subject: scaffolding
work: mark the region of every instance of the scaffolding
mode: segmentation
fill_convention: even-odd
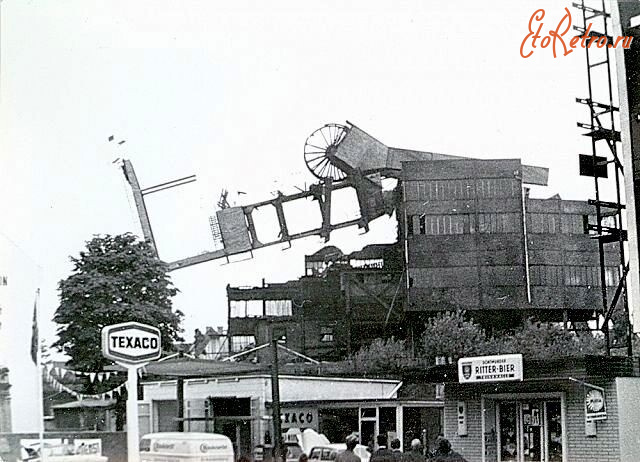
[[[586,223],[587,230],[598,243],[599,252],[602,307],[596,311],[597,316],[596,327],[601,329],[605,337],[607,355],[611,354],[612,348],[625,348],[628,356],[632,356],[632,327],[630,321],[626,282],[629,266],[625,257],[625,243],[627,236],[623,221],[623,211],[625,207],[622,202],[621,185],[621,178],[624,173],[622,163],[618,155],[618,149],[621,137],[616,118],[619,108],[615,106],[612,78],[612,61],[609,45],[604,47],[590,46],[591,41],[607,40],[606,44],[612,44],[613,40],[609,33],[611,16],[606,4],[606,0],[600,0],[589,5],[585,0],[572,5],[581,12],[582,26],[577,25],[573,28],[583,36],[590,37],[585,48],[588,89],[588,98],[575,98],[578,103],[586,106],[589,110],[589,123],[577,122],[578,127],[587,131],[582,134],[590,138],[591,154],[580,156],[580,175],[594,177],[595,199],[589,201],[596,209],[596,223]],[[610,323],[620,303],[625,317],[616,321],[624,323],[625,331],[625,344],[612,342],[610,331]],[[619,258],[617,285],[613,294],[607,294],[607,262],[612,258]],[[608,178],[609,163],[613,165],[615,186],[615,201],[605,201],[601,179]],[[607,243],[618,249],[615,253],[607,250]]]

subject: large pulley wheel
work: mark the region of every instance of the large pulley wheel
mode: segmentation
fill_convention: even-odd
[[[348,132],[348,128],[342,125],[336,124],[327,124],[312,133],[307,139],[304,148],[304,156],[307,167],[314,176],[322,180],[327,179],[331,179],[337,181],[343,180],[347,175],[344,171],[337,166],[335,154],[338,145],[344,138]]]

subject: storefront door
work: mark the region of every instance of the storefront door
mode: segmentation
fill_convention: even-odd
[[[365,445],[373,449],[375,448],[376,437],[379,433],[378,426],[378,408],[360,408],[360,434],[361,444]]]
[[[505,400],[497,401],[495,405],[497,448],[496,454],[498,462],[563,462],[563,453],[561,412],[561,403],[559,399],[523,399],[519,400]]]

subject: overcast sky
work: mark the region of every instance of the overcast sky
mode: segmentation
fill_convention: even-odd
[[[10,366],[14,407],[23,406],[13,430],[35,430],[34,369],[28,358],[33,292],[42,287],[42,333],[50,343],[56,336],[51,318],[57,306],[56,283],[70,274],[69,255],[77,256],[85,241],[100,233],[141,232],[121,171],[112,162],[117,158],[131,159],[143,187],[195,173],[198,183],[149,196],[149,210],[161,257],[169,261],[211,249],[208,221],[222,188],[250,193],[241,200],[268,200],[274,191],[293,192],[314,180],[304,165],[303,148],[306,137],[325,123],[349,120],[389,146],[485,158],[520,158],[527,164],[550,167],[550,188],[534,191],[538,197],[591,198],[593,181],[578,176],[577,154],[589,148],[575,121],[587,121],[587,112],[574,101],[587,95],[584,50],[554,59],[549,48],[523,60],[519,51],[530,17],[538,7],[547,9],[544,30],[554,29],[570,2],[549,1],[321,2],[89,1],[3,0],[1,7],[1,91],[0,236],[10,265],[0,261],[0,272],[9,276],[2,316],[0,362]],[[256,251],[252,260],[231,264],[211,262],[171,273],[180,293],[174,305],[185,313],[185,338],[191,341],[194,328],[226,325],[226,285],[250,285],[294,279],[303,273],[303,256],[323,247],[320,238],[307,238],[286,251],[280,246]],[[395,232],[393,219],[380,218],[367,236],[354,229],[333,233],[331,243],[349,252],[372,242],[392,242]],[[297,217],[302,224],[315,209],[311,206]],[[107,143],[109,134],[125,144]],[[5,306],[10,292],[12,306]]]

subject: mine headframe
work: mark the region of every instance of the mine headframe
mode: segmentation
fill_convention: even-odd
[[[210,218],[211,231],[215,242],[220,243],[222,248],[168,263],[170,271],[212,260],[249,253],[256,249],[316,235],[328,242],[332,231],[347,227],[356,226],[368,232],[370,222],[385,214],[391,215],[399,202],[398,185],[393,191],[383,191],[382,180],[386,178],[401,179],[402,162],[465,159],[456,156],[388,147],[348,121],[346,125],[326,124],[315,131],[307,138],[304,148],[304,159],[309,171],[320,181],[297,193],[288,195],[278,192],[275,198],[243,206],[229,206],[225,190],[218,205],[220,209]],[[145,240],[157,250],[144,200],[144,195],[194,181],[194,177],[187,177],[141,190],[130,161],[124,160],[122,164],[125,176],[131,187]],[[318,203],[322,225],[293,233],[289,229],[284,206],[291,201],[310,199]],[[360,216],[341,222],[331,223],[332,193],[346,188],[352,188],[356,192]],[[259,241],[253,212],[263,207],[274,207],[279,229],[277,239],[266,242]],[[523,166],[523,179],[529,184],[546,184],[548,171],[538,167]]]
[[[362,136],[357,128],[334,124],[327,124],[314,132],[307,139],[304,150],[304,157],[308,168],[319,181],[304,190],[294,194],[277,193],[276,197],[256,203],[239,206],[228,206],[225,195],[225,207],[220,207],[210,219],[213,240],[222,244],[222,248],[168,263],[170,271],[208,261],[252,252],[253,250],[302,238],[317,235],[328,241],[332,231],[353,226],[369,231],[369,222],[387,213],[391,214],[395,208],[393,192],[382,192],[382,170],[363,170],[358,166],[352,166],[341,158],[352,159],[354,155],[350,134],[356,134],[359,140]],[[169,182],[143,189],[139,185],[133,166],[129,160],[122,160],[122,166],[125,178],[131,187],[144,238],[158,252],[145,202],[145,195],[196,180],[194,176]],[[289,231],[284,204],[303,199],[310,199],[318,203],[321,219],[321,226],[293,233]],[[331,223],[332,193],[346,188],[353,188],[358,197],[359,217],[335,223]],[[261,242],[258,237],[259,233],[253,215],[254,210],[270,206],[274,208],[279,228],[278,238],[267,242]],[[346,156],[341,147],[346,141]]]

